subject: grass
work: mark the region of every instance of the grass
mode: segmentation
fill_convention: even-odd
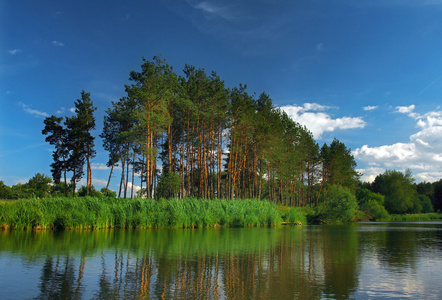
[[[442,219],[442,214],[438,213],[423,213],[421,214],[403,214],[399,215],[399,214],[390,215],[389,218],[380,220],[379,221],[395,222],[408,221],[424,221],[437,220]]]
[[[13,202],[0,202],[0,228],[4,229],[25,230],[48,229],[90,229],[113,228],[198,228],[223,226],[224,227],[249,227],[272,226],[278,225],[282,222],[298,223],[305,222],[305,218],[297,208],[280,209],[273,203],[267,201],[251,200],[208,200],[192,198],[188,198],[181,200],[160,200],[136,198],[132,199],[83,197],[71,198],[52,198],[21,200]]]

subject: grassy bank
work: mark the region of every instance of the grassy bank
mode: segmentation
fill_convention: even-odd
[[[391,215],[386,219],[382,219],[379,221],[394,222],[398,222],[411,221],[409,222],[416,221],[423,221],[438,220],[442,219],[442,214],[438,213],[425,213],[421,214],[400,214],[402,215],[396,214]]]
[[[0,228],[5,229],[25,230],[44,229],[89,229],[112,228],[184,228],[225,226],[226,227],[273,226],[283,222],[294,223],[300,222],[305,223],[305,218],[296,208],[286,209],[278,209],[277,205],[267,201],[249,200],[207,200],[191,198],[176,200],[128,199],[81,197],[79,198],[51,198],[24,200],[0,203]]]

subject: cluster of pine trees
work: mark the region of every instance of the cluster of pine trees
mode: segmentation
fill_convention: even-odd
[[[248,93],[244,84],[229,89],[215,72],[208,74],[202,69],[186,64],[181,77],[159,56],[151,61],[144,59],[139,72],[130,71],[130,83],[125,88],[128,95],[111,104],[105,114],[103,131],[100,135],[104,148],[109,154],[108,166],[110,170],[108,186],[117,165],[121,170],[119,197],[135,197],[133,186],[140,184],[142,195],[146,197],[169,197],[182,198],[191,196],[201,198],[248,198],[265,199],[286,205],[297,206],[317,203],[321,193],[330,184],[338,184],[354,190],[358,183],[358,174],[355,170],[356,164],[354,158],[344,144],[335,139],[331,144],[320,147],[309,130],[292,119],[282,110],[275,108],[269,95],[262,93],[257,97]],[[62,119],[53,116],[46,119],[44,134],[50,134],[46,139],[57,148],[53,155],[52,174],[55,182],[61,182],[62,174],[66,184],[66,172],[72,172],[72,181],[78,181],[86,163],[88,188],[91,184],[90,160],[96,155],[93,149],[94,138],[89,134],[96,124],[93,115],[94,108],[88,93],[82,92],[82,99],[76,101],[76,116],[66,119],[64,128],[61,124]]]
[[[97,108],[94,106],[89,94],[83,90],[81,94],[81,99],[77,99],[75,103],[75,115],[66,118],[63,126],[63,117],[58,117],[54,116],[48,117],[44,120],[45,127],[41,133],[47,136],[45,141],[56,147],[53,152],[53,162],[51,166],[52,177],[56,185],[60,183],[62,176],[64,180],[65,193],[68,193],[67,173],[72,172],[71,185],[73,194],[75,197],[76,183],[84,176],[84,167],[86,164],[87,180],[87,184],[86,188],[88,195],[92,195],[92,176],[91,161],[96,155],[94,140],[96,138],[90,133],[95,127],[95,121],[94,112]]]

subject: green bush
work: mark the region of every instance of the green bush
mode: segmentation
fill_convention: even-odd
[[[284,222],[291,223],[299,223],[303,224],[307,223],[307,219],[306,217],[300,208],[296,207],[291,207],[287,209],[282,209],[280,208],[281,217]]]
[[[367,189],[362,189],[357,192],[356,196],[360,210],[364,212],[369,221],[376,221],[388,218],[389,214],[383,205],[385,198],[384,196],[373,192]]]
[[[428,196],[422,194],[418,196],[420,201],[422,208],[421,212],[424,213],[430,213],[434,212],[434,209],[431,200]]]
[[[348,222],[352,222],[354,220],[358,205],[355,195],[353,195],[349,189],[338,185],[333,185],[329,187],[328,191],[321,196],[322,200],[318,207],[318,211],[317,220],[321,223]]]

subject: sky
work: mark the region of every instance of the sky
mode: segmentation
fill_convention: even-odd
[[[50,115],[71,116],[75,101],[80,98],[82,90],[89,92],[96,108],[97,127],[94,131],[97,155],[93,162],[93,184],[98,189],[105,186],[110,171],[106,166],[109,154],[103,150],[100,135],[106,109],[125,95],[124,87],[132,70],[139,71],[143,57],[149,60],[160,53],[180,76],[185,64],[216,72],[230,89],[245,83],[249,94],[266,92],[272,99],[274,104],[295,120],[310,129],[319,145],[331,143],[335,137],[352,150],[362,181],[371,181],[386,170],[411,170],[416,182],[434,182],[442,178],[442,16],[442,0],[247,0],[202,1],[198,0],[168,0],[148,1],[134,0],[18,1],[0,0],[0,179],[9,186],[26,182],[38,172],[50,176],[53,147],[47,143],[41,132],[44,127],[43,120]],[[111,189],[118,190],[118,175],[111,180]]]

